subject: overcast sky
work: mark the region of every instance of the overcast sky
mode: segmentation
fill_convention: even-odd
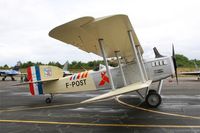
[[[162,55],[171,55],[171,48],[172,42],[175,46],[176,53],[183,54],[190,59],[200,59],[200,0],[122,0],[46,0],[0,0],[0,66],[6,64],[11,66],[15,65],[18,60],[24,62],[28,61],[48,63],[50,61],[58,61],[63,64],[67,61],[73,61],[73,60],[86,62],[90,60],[100,59],[93,54],[89,54],[78,49],[70,45],[65,44],[48,36],[48,32],[55,27],[59,25],[80,17],[87,16],[99,17],[117,14],[124,14],[128,15],[130,20],[144,50],[144,58],[154,57],[152,49],[155,45]]]

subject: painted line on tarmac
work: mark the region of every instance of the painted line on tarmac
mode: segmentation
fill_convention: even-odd
[[[91,126],[95,127],[93,126],[100,127],[129,127],[146,128],[200,128],[200,125],[156,125],[140,124],[112,124],[106,123],[108,124],[98,123],[89,123],[73,122],[66,122],[50,121],[41,121],[25,120],[0,120],[0,123],[16,123],[33,124],[41,124],[58,125],[63,125],[80,126]]]
[[[122,95],[118,96],[114,99],[118,102],[118,103],[128,107],[144,111],[158,114],[170,116],[181,117],[183,118],[196,119],[200,120],[200,117],[196,116],[183,115],[181,114],[170,113],[159,111],[154,110],[150,109],[148,109],[137,106],[132,105],[124,102],[119,99]]]
[[[90,104],[88,103],[70,103],[68,104],[60,104],[56,105],[42,106],[34,107],[26,108],[18,109],[14,109],[0,110],[0,113],[6,112],[10,112],[23,111],[34,110],[41,109],[56,108],[61,107],[65,107],[79,105]],[[97,100],[99,101],[89,102],[91,103],[95,103],[103,101],[107,101],[112,99],[114,98],[107,98],[109,99]]]
[[[72,103],[68,104],[62,104],[56,105],[44,106],[32,107],[28,108],[16,109],[0,110],[1,114],[3,112],[11,112],[22,111],[31,110],[42,109],[53,108],[60,107],[64,107],[76,105],[80,105],[82,103]]]

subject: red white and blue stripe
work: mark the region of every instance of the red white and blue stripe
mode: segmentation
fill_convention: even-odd
[[[39,66],[31,66],[33,67],[29,67],[27,70],[28,77],[29,81],[30,82],[40,81],[41,79],[40,71]],[[33,95],[39,95],[43,94],[43,91],[42,82],[36,82],[38,83],[29,83],[30,94],[31,93]]]
[[[87,78],[88,74],[88,71],[84,72],[78,73],[77,74],[73,74],[70,78],[70,80],[76,80],[84,78]]]

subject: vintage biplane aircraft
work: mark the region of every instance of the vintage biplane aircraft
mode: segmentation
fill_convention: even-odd
[[[110,89],[110,91],[106,93],[81,102],[86,103],[108,98],[135,91],[141,96],[150,107],[155,107],[159,106],[161,102],[161,98],[160,94],[162,89],[163,79],[176,74],[176,63],[173,48],[173,55],[168,57],[160,55],[156,48],[153,49],[157,57],[154,59],[144,60],[142,56],[143,54],[143,50],[127,15],[113,15],[115,16],[101,17],[103,18],[84,17],[77,19],[59,26],[49,32],[49,36],[64,42],[75,46],[87,52],[91,52],[103,57],[106,66],[100,65],[99,69],[86,71],[63,77],[63,71],[57,67],[49,66],[33,66],[28,68],[27,71],[28,75],[30,91],[32,95],[51,94],[51,97],[46,99],[46,103],[51,103],[54,94],[61,93],[75,92],[97,90],[106,89]],[[108,59],[114,57],[118,63],[118,67],[110,67],[108,64]],[[159,82],[158,90],[148,90],[152,82]],[[146,89],[146,94],[142,95],[139,91],[141,89]]]

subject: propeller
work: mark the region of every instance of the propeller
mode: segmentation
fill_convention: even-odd
[[[177,85],[178,83],[178,79],[177,70],[177,66],[175,54],[174,45],[172,43],[172,58],[174,66],[175,73],[176,79]]]

